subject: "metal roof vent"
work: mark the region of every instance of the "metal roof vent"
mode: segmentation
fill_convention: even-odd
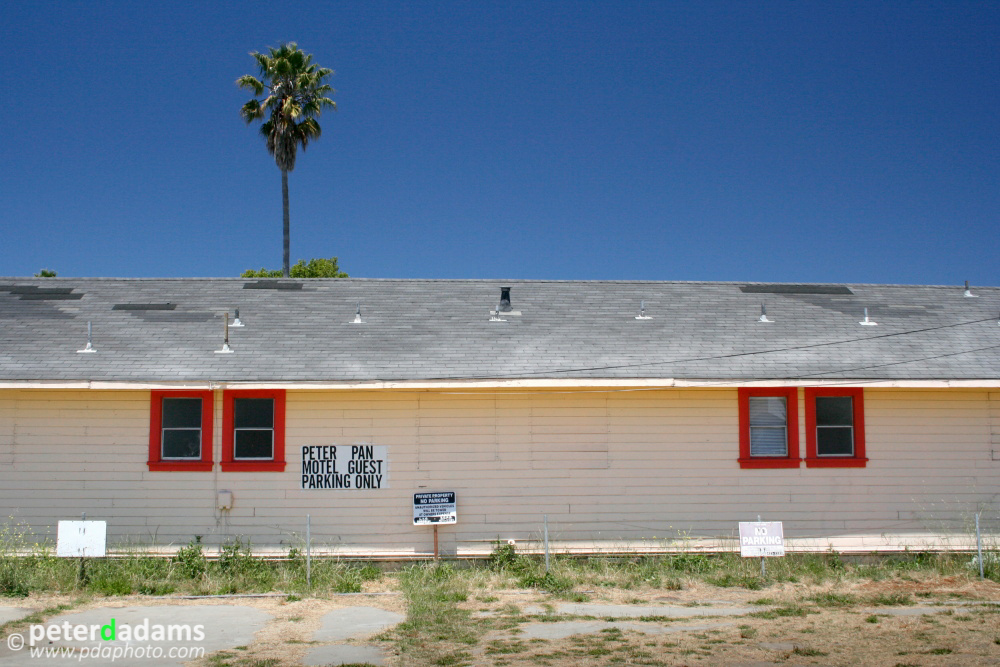
[[[355,317],[351,323],[354,324],[363,324],[364,322],[361,317],[360,301],[358,301],[356,311]]]
[[[970,288],[969,281],[965,280],[965,286],[964,297],[972,298],[976,298],[979,296],[972,293]]]
[[[87,342],[85,348],[77,351],[77,353],[96,353],[96,351],[93,347],[92,342],[92,322],[88,320],[88,329]]]
[[[641,299],[640,306],[640,314],[634,318],[637,320],[651,320],[651,317],[645,315],[645,301]]]
[[[512,310],[511,305],[511,300],[510,295],[511,287],[501,287],[501,292],[500,303],[498,310],[502,312],[509,312]]]
[[[761,303],[761,313],[757,321],[763,323],[770,323],[774,321],[767,317],[765,305]]]
[[[870,320],[869,315],[868,309],[866,306],[864,309],[864,320],[858,323],[863,326],[877,326],[877,322]]]
[[[498,303],[496,311],[491,311],[490,322],[506,322],[507,320],[500,317],[502,306],[502,302]],[[508,305],[509,308],[509,302]]]
[[[236,328],[242,328],[246,325],[241,321],[238,308],[236,308],[235,313],[234,320],[230,326]]]
[[[224,343],[222,349],[214,351],[217,354],[230,354],[234,352],[229,344],[229,314],[227,310],[224,314],[223,320],[224,322]]]

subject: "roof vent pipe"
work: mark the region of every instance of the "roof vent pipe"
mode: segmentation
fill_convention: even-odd
[[[649,320],[653,318],[645,315],[645,302],[643,299],[640,303],[640,315],[635,317],[636,320]]]
[[[88,320],[88,327],[87,342],[85,348],[77,351],[77,353],[96,353],[96,351],[92,345],[92,322]]]
[[[245,326],[241,321],[238,308],[236,308],[235,313],[234,320],[231,326],[235,328],[242,328]]]
[[[364,323],[361,317],[360,301],[358,301],[357,304],[355,318],[351,323],[355,324],[359,324]]]
[[[978,296],[971,293],[970,285],[968,280],[965,281],[965,286],[964,297],[976,298]]]
[[[509,312],[512,310],[511,305],[511,300],[510,295],[511,287],[501,287],[500,303],[498,307],[498,311],[503,312]]]
[[[774,321],[769,319],[768,318],[766,312],[765,304],[761,304],[761,313],[757,321],[764,323],[770,323]]]
[[[216,350],[215,353],[220,354],[229,354],[234,353],[229,344],[229,313],[228,311],[224,313],[223,322],[224,320],[224,343],[221,350]]]
[[[491,311],[491,316],[489,322],[506,322],[507,320],[500,317],[501,310],[502,306],[502,303],[498,303],[496,311]]]
[[[864,320],[858,323],[863,326],[877,326],[877,323],[869,319],[868,307],[864,307]]]

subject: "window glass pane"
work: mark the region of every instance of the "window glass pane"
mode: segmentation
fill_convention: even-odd
[[[234,402],[234,428],[273,428],[273,399],[267,398],[262,399],[236,398]]]
[[[162,450],[161,457],[165,459],[172,458],[182,458],[201,459],[201,429],[182,429],[178,430],[164,429],[162,433]]]
[[[202,420],[202,400],[198,398],[163,398],[162,405],[162,428],[200,428]]]
[[[236,430],[234,434],[234,455],[235,459],[256,458],[273,458],[273,431],[269,429],[250,429],[248,430]]]
[[[787,456],[787,412],[786,397],[749,397],[750,434],[750,456]]]
[[[787,456],[787,446],[786,429],[783,427],[751,427],[750,432],[750,450],[751,456]]]
[[[835,426],[837,427],[817,427],[817,456],[853,456],[854,452],[853,441],[853,427]]]
[[[816,397],[816,423],[820,426],[853,426],[853,399],[849,396],[843,397]]]
[[[785,397],[749,397],[749,409],[750,423],[751,427],[761,426],[782,427],[786,426],[787,414]]]

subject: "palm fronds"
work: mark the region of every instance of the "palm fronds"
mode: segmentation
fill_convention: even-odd
[[[332,69],[320,68],[312,62],[312,56],[299,50],[296,43],[292,42],[270,49],[268,54],[251,52],[258,65],[258,76],[244,75],[235,84],[254,93],[254,98],[244,104],[240,111],[241,117],[248,123],[263,121],[261,129],[268,151],[275,159],[277,166],[284,171],[293,171],[298,147],[305,149],[309,142],[319,138],[322,131],[316,118],[326,109],[336,110],[336,103],[327,96],[335,92],[325,80],[333,74]]]

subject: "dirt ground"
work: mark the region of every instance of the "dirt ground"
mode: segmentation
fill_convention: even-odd
[[[680,590],[610,588],[576,593],[590,604],[664,605],[694,608],[704,604],[755,605],[761,611],[743,616],[700,619],[645,618],[640,621],[673,630],[662,635],[610,628],[562,639],[520,639],[528,624],[584,618],[546,613],[524,613],[525,606],[549,609],[566,600],[537,591],[475,590],[458,607],[470,611],[480,639],[475,643],[452,642],[442,636],[422,655],[400,653],[399,645],[390,640],[352,640],[384,649],[390,667],[441,665],[587,667],[601,665],[914,665],[1000,665],[1000,585],[955,576],[824,585],[778,584],[755,591],[692,582]],[[260,608],[274,617],[249,645],[191,663],[193,667],[271,667],[299,665],[314,643],[311,638],[326,611],[351,606],[377,607],[406,614],[406,602],[392,577],[365,584],[366,595],[349,595],[320,599],[299,599],[282,597],[187,600],[142,596],[95,598],[84,603],[64,596],[32,597],[17,604],[38,609],[67,603],[76,611],[90,608],[156,605],[237,604]],[[715,627],[690,630],[680,628],[699,625]],[[894,615],[899,609],[912,615]]]
[[[939,578],[917,581],[890,581],[818,586],[785,583],[757,591],[693,584],[681,591],[639,590],[598,591],[590,596],[590,603],[696,605],[704,602],[759,605],[764,610],[747,616],[702,619],[653,620],[665,626],[719,625],[711,629],[652,634],[609,629],[564,639],[519,641],[518,634],[524,623],[487,635],[483,652],[470,651],[475,665],[546,665],[554,667],[581,667],[593,665],[851,665],[895,666],[922,665],[1000,665],[1000,586],[992,582],[972,582],[964,578]],[[499,595],[496,603],[469,605],[478,609],[502,610],[508,604],[523,605],[528,601],[516,595]],[[899,610],[916,615],[891,615]]]

